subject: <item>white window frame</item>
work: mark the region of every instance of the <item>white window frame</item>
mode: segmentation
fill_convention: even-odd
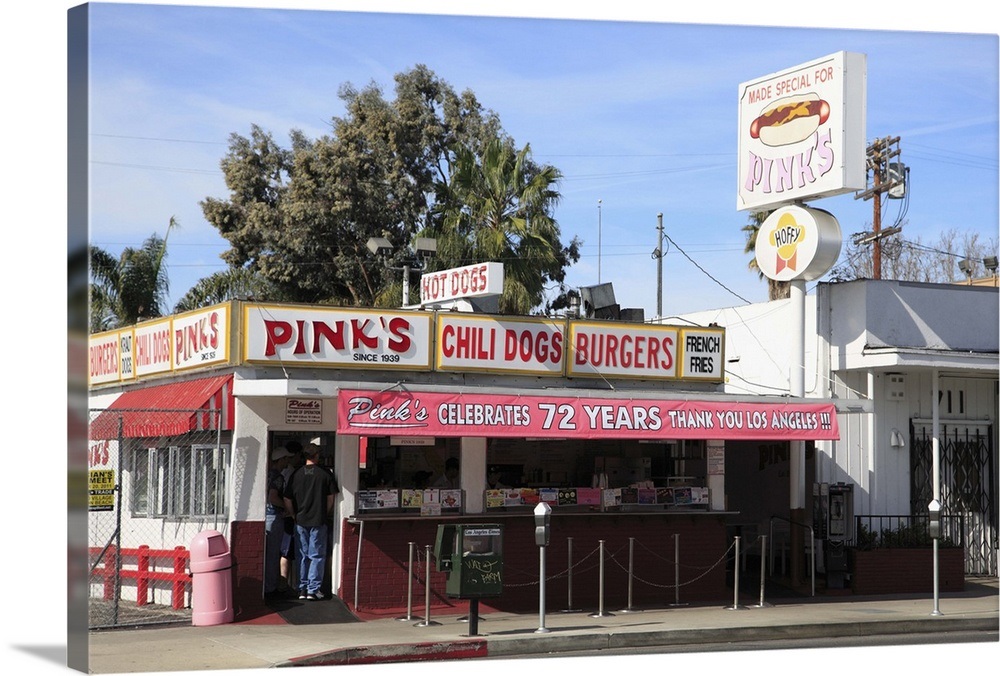
[[[133,450],[131,466],[133,473],[130,501],[132,517],[176,519],[224,517],[227,513],[227,488],[230,466],[230,445],[203,444],[175,445],[163,447],[141,447]]]

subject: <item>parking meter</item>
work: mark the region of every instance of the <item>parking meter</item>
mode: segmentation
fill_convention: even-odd
[[[540,623],[536,633],[544,633],[548,631],[545,627],[545,552],[550,539],[550,518],[552,509],[549,504],[540,501],[533,510],[535,527],[535,541],[539,548],[539,613]]]
[[[539,502],[534,509],[535,533],[535,539],[536,545],[543,547],[549,545],[550,535],[550,522],[551,508],[546,502]]]
[[[929,505],[929,533],[931,538],[937,539],[941,537],[941,504],[934,498]]]

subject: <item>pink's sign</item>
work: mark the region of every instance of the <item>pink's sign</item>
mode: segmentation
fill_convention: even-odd
[[[780,404],[676,400],[583,398],[457,393],[341,390],[338,396],[338,433],[368,436],[403,434],[411,436],[460,437],[539,437],[594,439],[609,437],[639,439],[838,440],[839,432],[835,407],[828,403],[784,403]]]

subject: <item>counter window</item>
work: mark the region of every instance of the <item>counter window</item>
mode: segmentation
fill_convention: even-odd
[[[407,489],[448,488],[457,486],[445,486],[443,478],[447,476],[447,465],[450,459],[460,457],[459,439],[436,439],[404,440],[388,437],[369,437],[367,441],[359,469],[359,484],[362,489],[379,489],[388,488]],[[409,445],[417,442],[423,445]]]

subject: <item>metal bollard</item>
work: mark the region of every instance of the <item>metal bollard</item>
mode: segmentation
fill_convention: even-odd
[[[600,559],[599,566],[599,608],[597,613],[593,613],[588,616],[592,617],[606,617],[613,616],[612,612],[607,614],[604,610],[604,547],[605,541],[600,539],[599,544]]]
[[[765,602],[765,579],[766,575],[765,562],[765,557],[767,536],[762,534],[761,540],[760,587],[760,596],[759,603],[751,607],[760,608],[771,607],[771,604]]]
[[[567,573],[567,608],[563,612],[579,612],[580,609],[573,608],[573,585],[572,581],[573,563],[573,537],[567,537],[567,556],[568,560]]]
[[[680,577],[679,558],[680,554],[679,545],[679,533],[674,535],[675,549],[674,559],[675,581],[675,602],[670,605],[675,607],[680,606],[684,606],[688,604],[682,604],[679,599],[680,581]]]
[[[425,620],[414,625],[418,627],[439,626],[440,623],[432,621],[430,609],[431,584],[430,580],[431,574],[431,546],[426,544],[425,549],[426,570],[425,593]]]
[[[634,569],[634,537],[629,537],[629,557],[628,576],[627,599],[627,607],[619,612],[626,613],[641,612],[633,609],[633,591]]]
[[[737,610],[746,609],[746,607],[740,605],[738,601],[739,587],[740,549],[740,536],[735,536],[735,555],[733,568],[734,572],[734,600],[732,606],[726,606],[725,609],[730,610]]]
[[[402,621],[411,621],[420,617],[414,617],[412,611],[413,579],[413,566],[415,547],[415,542],[409,542],[407,576],[408,581],[407,590],[407,606],[406,615],[395,619]]]

